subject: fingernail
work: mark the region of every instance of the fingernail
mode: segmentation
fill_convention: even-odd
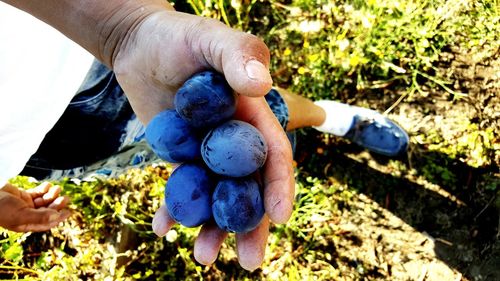
[[[59,216],[59,214],[53,214],[49,216],[49,220],[50,222],[54,222],[54,221],[58,220]]]
[[[272,219],[275,223],[279,224],[283,223],[287,221],[287,217],[286,214],[284,214],[282,202],[281,200],[277,200],[272,206],[273,213],[274,215]]]
[[[280,224],[285,223],[290,219],[291,215],[291,209],[293,209],[292,204],[283,200],[278,200],[273,203],[271,207],[272,211],[272,215],[271,220],[275,223]]]
[[[164,220],[158,219],[160,220],[153,220],[153,224],[152,225],[153,231],[157,236],[161,237],[165,235],[164,230],[166,227],[166,223]]]
[[[248,265],[242,266],[244,269],[250,272],[252,272],[259,268],[262,264],[251,264],[253,265]]]
[[[152,225],[153,232],[158,236],[161,236],[159,232],[160,226],[158,225],[162,223],[160,222],[154,222]]]
[[[253,80],[257,80],[264,83],[272,84],[272,79],[270,75],[269,70],[260,62],[254,59],[252,59],[245,64],[245,71],[247,72],[247,76],[251,79]]]

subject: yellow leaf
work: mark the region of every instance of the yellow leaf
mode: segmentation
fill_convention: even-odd
[[[22,260],[23,254],[23,247],[19,244],[12,244],[5,252],[3,256],[6,260],[12,261],[16,262]]]
[[[315,61],[319,58],[319,54],[315,53],[317,54],[312,54],[308,56],[308,58],[309,60],[314,62]]]
[[[354,67],[357,66],[360,62],[360,57],[356,55],[354,55],[350,58],[349,63],[350,65]]]

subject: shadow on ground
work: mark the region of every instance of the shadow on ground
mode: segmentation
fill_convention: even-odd
[[[358,192],[367,196],[417,230],[433,239],[435,256],[469,279],[476,280],[500,280],[500,244],[498,240],[499,234],[499,210],[496,204],[497,197],[494,190],[486,190],[485,185],[499,183],[492,175],[498,172],[498,167],[493,166],[477,169],[469,166],[444,154],[428,151],[421,147],[411,147],[410,152],[396,161],[375,155],[371,155],[356,146],[341,140],[333,140],[332,143],[325,142],[321,135],[306,131],[299,136],[296,158],[302,173],[319,178],[328,179],[347,185]]]

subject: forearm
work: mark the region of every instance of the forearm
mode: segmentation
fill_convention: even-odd
[[[174,10],[172,6],[165,0],[48,0],[40,1],[38,0],[1,0],[24,11],[29,13],[57,29],[71,39],[86,49],[102,62],[112,68],[114,59],[123,41],[127,39],[141,21],[143,19],[149,15],[158,11],[170,10]]]

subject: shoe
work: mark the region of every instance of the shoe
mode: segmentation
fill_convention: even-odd
[[[353,125],[344,138],[348,139],[357,144],[373,152],[387,156],[397,156],[405,152],[408,148],[409,138],[406,132],[399,126],[392,121],[382,116],[383,119],[378,118],[374,119],[356,115],[353,121]]]
[[[409,142],[409,138],[404,129],[386,117],[376,111],[360,107],[343,104],[333,101],[319,101],[315,103],[323,108],[328,115],[323,125],[314,128],[320,131],[337,135],[350,140],[358,145],[378,154],[394,157],[406,152]],[[342,122],[344,126],[337,124]]]

